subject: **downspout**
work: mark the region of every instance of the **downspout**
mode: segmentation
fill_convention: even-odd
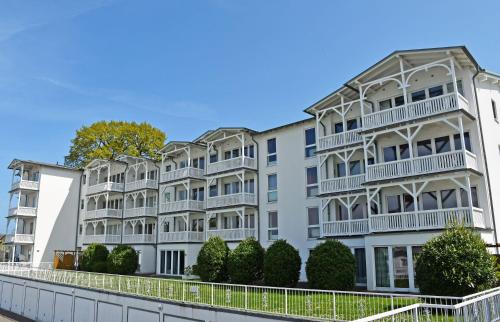
[[[498,238],[497,233],[495,216],[493,204],[493,199],[491,189],[491,183],[489,174],[488,163],[486,155],[486,150],[484,144],[484,138],[482,125],[479,104],[477,93],[476,84],[476,78],[483,69],[476,63],[476,72],[472,78],[474,87],[474,93],[479,125],[479,127],[482,145],[482,153],[483,151],[485,169],[488,186],[488,190],[490,205],[492,219],[494,232],[495,251],[497,255],[499,254],[498,247]]]
[[[259,186],[259,182],[256,182],[257,203],[257,207],[259,215],[255,217],[258,219],[257,228],[257,235],[259,240],[261,239],[260,230],[260,222],[261,224],[260,217],[260,209],[259,204],[260,206],[259,198],[260,200]],[[257,153],[256,158],[257,178],[258,180],[259,178],[259,145],[257,141],[255,140],[254,136],[252,136],[252,140],[255,144],[256,147],[255,152]],[[244,186],[243,189],[244,191]],[[244,221],[243,224],[244,226]]]
[[[75,249],[75,267],[77,271],[79,263],[77,251],[78,245],[79,227],[80,221],[79,223],[81,208],[81,204],[80,206],[81,201],[82,181],[83,176],[85,172],[82,172],[84,173],[80,175],[79,186],[78,195],[77,216],[76,229],[75,246],[74,251]],[[83,225],[82,227],[82,233],[83,231]]]

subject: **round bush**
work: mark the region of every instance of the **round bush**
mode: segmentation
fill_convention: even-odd
[[[338,290],[350,290],[354,288],[355,284],[355,259],[348,247],[336,240],[329,240],[316,246],[311,252],[306,264],[306,272],[308,283],[311,288]]]
[[[100,272],[106,272],[106,263],[109,252],[105,246],[101,244],[94,243],[90,245],[83,251],[80,262],[80,268],[85,271]],[[103,262],[105,264],[99,264]]]
[[[263,275],[263,268],[264,250],[258,241],[254,238],[249,238],[242,241],[234,250],[229,253],[228,260],[228,274],[232,283],[241,284],[253,284],[261,280]]]
[[[108,272],[116,274],[133,274],[137,270],[138,266],[138,255],[136,251],[130,246],[126,245],[119,245],[112,250],[108,257]]]
[[[429,240],[423,247],[422,252],[418,255],[416,263],[416,280],[422,294],[427,294],[453,296],[462,296],[484,290],[493,287],[496,281],[495,272],[495,263],[493,258],[488,252],[485,244],[478,234],[466,228],[457,226],[448,229],[440,235]]]
[[[301,260],[298,250],[289,244],[284,240],[278,240],[271,244],[264,255],[264,283],[269,286],[292,287],[296,286],[300,276]]]
[[[195,271],[202,281],[211,282],[222,282],[227,281],[227,261],[229,249],[225,242],[219,237],[215,236],[209,238],[203,245],[198,255],[196,267]]]

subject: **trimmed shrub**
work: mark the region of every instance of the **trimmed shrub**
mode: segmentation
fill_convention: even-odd
[[[354,288],[355,284],[355,278],[356,268],[355,259],[349,248],[342,243],[336,240],[329,240],[316,246],[311,252],[306,264],[306,273],[308,281],[308,285],[312,288],[335,290],[350,290]]]
[[[228,245],[219,237],[215,236],[209,238],[202,246],[197,258],[197,262],[195,270],[197,275],[199,276],[202,281],[209,282],[222,282],[227,281],[227,262],[229,250]]]
[[[119,245],[112,250],[108,257],[107,267],[109,273],[118,274],[126,274],[124,275],[133,274],[137,270],[138,266],[138,255],[136,251],[130,246],[126,245]]]
[[[263,263],[265,251],[260,244],[255,238],[247,238],[240,243],[234,250],[229,253],[228,260],[228,274],[232,283],[241,284],[253,284],[262,280],[263,272]]]
[[[264,285],[286,287],[295,287],[300,277],[301,259],[298,250],[284,240],[280,239],[271,244],[267,250],[264,257]]]
[[[85,271],[98,272],[106,272],[106,263],[109,252],[103,244],[94,243],[90,245],[83,251],[80,262],[80,268]]]
[[[485,243],[478,234],[469,229],[459,226],[455,226],[448,229],[440,235],[431,239],[423,246],[422,251],[417,257],[416,266],[416,280],[422,294],[428,294],[454,296],[462,296],[484,290],[492,287],[496,284],[495,267],[495,262],[492,256],[488,253]]]

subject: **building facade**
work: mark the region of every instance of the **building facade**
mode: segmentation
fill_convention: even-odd
[[[489,246],[492,253],[498,253],[498,217],[500,202],[495,196],[500,194],[500,126],[497,105],[500,100],[500,76],[483,71],[464,46],[395,52],[347,82],[341,88],[304,110],[312,116],[294,123],[263,131],[235,127],[210,130],[191,142],[171,141],[163,148],[160,162],[124,156],[115,161],[94,160],[83,170],[79,209],[74,215],[78,220],[78,248],[100,241],[111,248],[119,244],[131,244],[140,254],[140,272],[164,275],[182,275],[193,265],[203,242],[212,236],[220,236],[234,249],[243,238],[254,237],[266,248],[276,239],[285,239],[298,249],[304,265],[312,248],[327,238],[338,239],[351,249],[357,262],[356,283],[371,290],[417,291],[414,268],[415,258],[424,243],[456,221],[477,231]],[[303,265],[301,279],[306,279]]]

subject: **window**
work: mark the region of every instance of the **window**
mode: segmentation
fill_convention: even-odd
[[[351,215],[352,219],[356,220],[357,219],[363,219],[364,217],[364,213],[362,204],[354,204],[352,207]]]
[[[352,119],[347,121],[347,131],[349,131],[357,129],[358,127],[357,119]]]
[[[309,207],[308,209],[307,207],[308,225],[308,238],[318,238],[320,234],[319,219],[319,211],[318,207]]]
[[[495,121],[498,122],[498,117],[497,113],[496,102],[493,100],[491,100],[492,108],[493,116]]]
[[[79,234],[81,235],[83,231],[83,225],[81,224],[79,224]]]
[[[276,139],[274,138],[272,139],[267,140],[267,151],[268,153],[267,158],[267,162],[268,166],[275,165],[277,162],[277,158]]]
[[[407,253],[407,249],[405,245],[401,247],[392,247],[393,263],[394,287],[397,288],[409,288],[408,262]]]
[[[210,218],[209,221],[209,230],[213,230],[217,229],[217,218],[213,217],[215,218]]]
[[[348,214],[348,209],[343,204],[339,204],[337,209],[336,220],[339,221],[348,220],[349,215]]]
[[[386,110],[392,108],[392,103],[391,99],[387,99],[387,100],[380,101],[379,104],[379,110]]]
[[[217,186],[216,184],[209,186],[209,195],[210,197],[214,197],[218,195],[218,191]]]
[[[468,195],[467,191],[463,189],[459,189],[461,190],[461,203],[462,207],[467,207],[469,206]],[[479,207],[477,192],[477,188],[475,187],[471,187],[471,192],[473,207]]]
[[[387,247],[374,247],[375,259],[376,284],[377,287],[390,287],[389,264],[389,255]]]
[[[272,175],[268,175],[268,202],[273,202],[277,201],[278,197],[277,192],[277,174],[270,174]]]
[[[403,194],[404,210],[405,212],[409,212],[414,211],[414,199],[412,195],[404,193],[406,194]]]
[[[424,100],[426,99],[426,95],[425,90],[421,90],[419,91],[418,91],[411,93],[412,102],[414,102]]]
[[[210,163],[214,163],[218,161],[218,157],[217,153],[212,153],[214,154],[210,154],[209,159]]]
[[[384,158],[384,162],[388,162],[397,160],[396,147],[397,146],[391,146],[389,147],[385,147],[383,150]]]
[[[186,160],[181,160],[179,164],[179,168],[182,168],[180,169],[188,167],[188,161]]]
[[[359,160],[355,160],[357,161],[352,161],[349,163],[349,167],[350,175],[357,175],[361,174],[361,161]]]
[[[399,106],[404,105],[404,96],[399,96],[394,98],[395,106]]]
[[[457,85],[458,91],[462,96],[464,95],[462,82],[461,80],[457,80]],[[453,82],[449,82],[451,83],[447,83],[446,88],[447,86],[447,92],[449,93],[453,93],[454,91],[454,87]]]
[[[84,199],[82,199],[80,203],[80,209],[82,209],[83,211],[84,207]]]
[[[248,145],[250,146],[245,146],[244,149],[244,156],[248,157],[253,158],[255,157],[254,150],[254,145]]]
[[[397,213],[401,212],[401,202],[400,197],[399,195],[396,195],[392,196],[386,196],[388,213]]]
[[[450,137],[448,136],[443,136],[445,137],[440,137],[435,139],[435,143],[436,153],[443,153],[451,151],[451,146]]]
[[[187,191],[185,190],[180,190],[178,193],[178,200],[187,200]]]
[[[334,125],[335,133],[342,133],[343,131],[343,123],[341,122],[336,123]]]
[[[418,156],[427,156],[432,154],[432,144],[431,140],[423,140],[417,142],[417,148]]]
[[[354,255],[356,263],[356,283],[359,284],[366,284],[367,282],[366,262],[366,258],[365,249],[363,248],[358,248],[354,249]]]
[[[337,177],[342,177],[346,176],[346,167],[345,163],[337,163],[336,168],[337,166]]]
[[[437,200],[437,196],[435,191],[429,191],[431,192],[426,192],[422,193],[422,206],[423,210],[429,210],[438,209]]]
[[[443,90],[443,86],[441,85],[437,85],[439,86],[435,86],[428,89],[429,93],[429,97],[434,97],[443,95],[444,91]]]
[[[420,246],[412,246],[412,251],[413,265],[413,269],[414,283],[416,288],[418,288],[416,276],[416,265],[418,256],[421,252],[422,251],[422,247]]]
[[[83,180],[83,184],[86,184],[86,175],[83,175],[82,182]]]
[[[204,187],[200,187],[198,188],[193,188],[192,191],[192,200],[204,201]]]
[[[277,240],[278,238],[278,213],[275,211],[273,211],[268,213],[268,240]]]
[[[184,264],[185,256],[184,251],[179,251],[175,250],[173,251],[167,250],[169,251],[162,250],[160,253],[160,273],[168,275],[184,275]]]
[[[447,190],[442,190],[440,191],[441,201],[441,208],[444,209],[449,208],[453,208],[457,207],[457,201],[456,190],[454,189],[451,189]]]
[[[165,170],[165,172],[170,172],[172,170],[172,166],[170,165],[166,165]]]
[[[315,167],[309,167],[311,168],[306,168],[306,191],[307,197],[313,197],[317,195],[318,193],[318,185],[317,168]]]
[[[255,215],[253,214],[246,214],[244,218],[245,218],[244,227],[247,228],[251,228],[251,229],[255,228]]]
[[[255,189],[254,186],[255,186],[254,184],[255,180],[253,179],[246,179],[244,183],[244,192],[248,193],[252,193],[256,192],[253,190]]]
[[[224,154],[224,160],[232,159],[231,158],[231,151],[225,151]]]
[[[316,149],[316,148],[315,128],[305,129],[305,157],[309,158],[314,156]]]
[[[469,132],[465,132],[464,135],[465,146],[467,151],[472,152],[472,151]],[[462,149],[462,145],[461,141],[460,134],[455,134],[454,136],[454,140],[455,150],[460,150]]]
[[[410,156],[410,152],[408,144],[401,144],[403,145],[399,145],[400,153],[400,159],[408,159]]]

